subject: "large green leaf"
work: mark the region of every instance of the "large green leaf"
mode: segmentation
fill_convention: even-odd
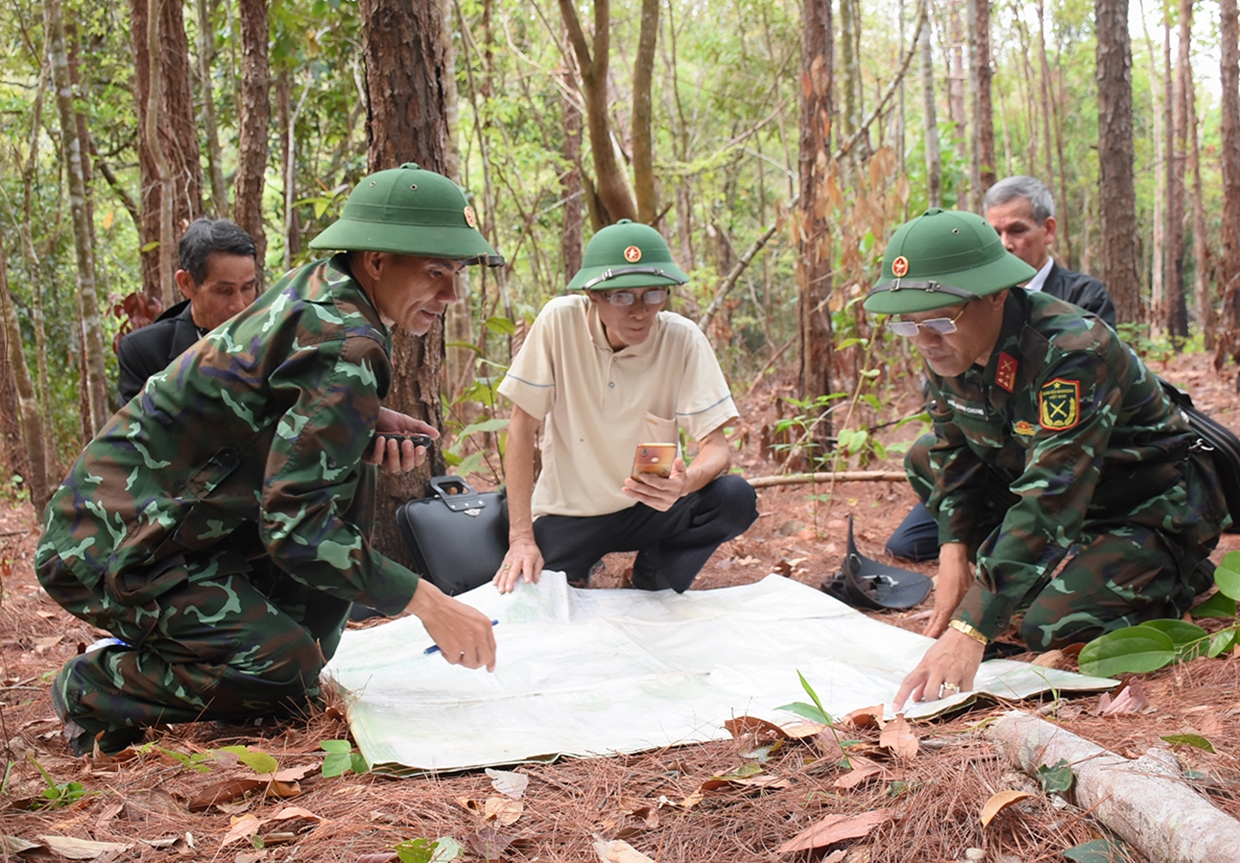
[[[1065,857],[1078,863],[1128,863],[1132,858],[1131,854],[1125,845],[1116,840],[1098,839],[1067,849],[1062,852]]]
[[[1147,627],[1161,632],[1171,638],[1177,651],[1177,661],[1185,661],[1204,655],[1208,647],[1208,633],[1200,627],[1184,621],[1172,619],[1162,619],[1143,622],[1139,627]]]
[[[1176,645],[1169,636],[1152,627],[1142,625],[1110,632],[1088,643],[1082,650],[1078,659],[1081,672],[1090,676],[1109,677],[1126,673],[1146,673],[1163,667],[1176,660]]]
[[[1227,619],[1235,617],[1237,613],[1236,601],[1220,591],[1215,593],[1209,598],[1191,609],[1189,613],[1195,619],[1211,618],[1218,618]]]
[[[1220,592],[1233,600],[1240,600],[1240,552],[1233,551],[1224,555],[1220,564],[1216,567],[1214,577]]]
[[[1210,640],[1210,644],[1208,655],[1212,658],[1217,657],[1231,650],[1236,646],[1237,640],[1237,631],[1235,627],[1232,627],[1213,634]]]
[[[1214,746],[1208,739],[1201,735],[1195,734],[1178,734],[1174,735],[1162,735],[1161,738],[1173,746],[1188,746],[1203,750],[1212,753],[1216,751]]]

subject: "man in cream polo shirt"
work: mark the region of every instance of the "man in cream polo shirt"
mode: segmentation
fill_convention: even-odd
[[[543,569],[565,572],[571,583],[586,584],[591,567],[607,553],[637,551],[631,579],[635,589],[685,591],[719,544],[742,534],[757,517],[755,491],[742,477],[727,475],[731,452],[723,427],[737,418],[737,410],[710,344],[693,322],[665,309],[671,286],[686,283],[687,277],[672,261],[666,241],[651,227],[624,220],[599,231],[587,246],[582,267],[567,287],[585,292],[551,300],[542,310],[498,391],[513,402],[505,459],[508,494],[510,548],[493,581],[501,592],[511,591],[519,580],[536,581]],[[680,430],[697,443],[698,452],[689,465],[678,453],[668,477],[649,474],[630,476],[638,444],[680,441]],[[542,426],[541,471],[535,484],[535,443]]]

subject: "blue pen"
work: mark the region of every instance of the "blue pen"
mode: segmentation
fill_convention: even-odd
[[[424,655],[430,655],[441,651],[441,648],[437,644],[429,647],[424,650]],[[497,620],[491,620],[491,624],[493,627],[497,625],[499,621]]]

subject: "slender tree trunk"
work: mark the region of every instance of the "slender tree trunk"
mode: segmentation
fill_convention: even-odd
[[[632,137],[634,182],[639,222],[650,224],[654,222],[658,209],[656,194],[653,155],[652,114],[652,77],[659,26],[659,11],[662,0],[642,0],[639,42],[633,77],[633,120]]]
[[[281,70],[276,83],[279,128],[281,143],[281,172],[283,192],[284,250],[283,257],[284,269],[291,268],[294,260],[301,252],[302,229],[296,205],[298,199],[296,126],[311,89],[312,76],[308,68],[303,88],[296,105],[292,104],[292,78],[289,70]]]
[[[1221,111],[1222,229],[1223,257],[1220,281],[1223,287],[1223,299],[1221,311],[1221,330],[1215,360],[1216,367],[1221,368],[1226,360],[1240,361],[1240,28],[1238,24],[1236,0],[1220,0],[1221,84]]]
[[[227,189],[223,174],[221,146],[219,141],[218,124],[214,101],[214,91],[211,69],[214,53],[215,36],[211,18],[209,0],[196,0],[198,31],[198,69],[203,105],[202,121],[203,133],[206,139],[211,190],[211,211],[217,215],[229,212]]]
[[[1165,224],[1166,166],[1165,139],[1163,128],[1165,121],[1165,105],[1163,91],[1158,83],[1161,79],[1158,69],[1156,50],[1142,15],[1142,26],[1149,56],[1149,74],[1151,96],[1152,134],[1151,148],[1153,155],[1154,178],[1153,217],[1150,263],[1151,276],[1150,281],[1151,306],[1161,310],[1165,294],[1165,245],[1164,236]]]
[[[800,175],[799,250],[797,269],[800,298],[799,335],[801,346],[800,390],[803,398],[831,393],[832,340],[829,304],[832,266],[831,235],[826,216],[829,211],[828,188],[831,149],[830,122],[832,111],[833,30],[830,0],[803,0],[803,54],[801,102]],[[829,434],[829,429],[822,429],[822,436]]]
[[[857,101],[860,88],[858,80],[861,76],[859,59],[855,52],[855,43],[853,38],[854,24],[853,19],[860,11],[854,0],[839,0],[840,33],[839,72],[842,105],[838,106],[840,125],[845,140],[851,137],[860,124],[861,118]]]
[[[597,193],[604,212],[598,213],[607,225],[623,218],[637,219],[637,209],[624,172],[617,159],[611,136],[607,92],[610,45],[610,0],[594,0],[594,31],[591,42],[587,40],[572,0],[559,0],[559,5],[580,70],[589,137],[596,178]]]
[[[465,267],[456,277],[457,302],[448,307],[445,317],[446,341],[472,345],[475,339],[472,322],[473,289],[471,268]],[[443,77],[445,125],[444,173],[457,183],[464,185],[458,139],[459,131],[459,95],[455,75],[446,73]],[[444,369],[448,385],[446,391],[449,398],[454,398],[459,390],[473,379],[475,353],[467,347],[445,347]],[[453,40],[453,0],[443,0],[440,10],[441,26],[439,36],[445,70],[456,69],[456,56]]]
[[[562,120],[566,168],[561,183],[562,193],[565,202],[561,240],[561,254],[563,271],[566,284],[581,267],[583,249],[584,208],[581,164],[583,136],[582,114],[579,105],[580,95],[576,87],[576,76],[570,68],[563,71],[564,91],[562,95]]]
[[[95,258],[88,221],[87,190],[84,178],[84,158],[75,118],[60,0],[46,0],[44,7],[45,37],[59,115],[62,150],[67,177],[77,265],[76,278],[81,317],[81,330],[86,374],[85,381],[87,415],[83,417],[84,427],[93,436],[108,418],[109,410],[104,363],[102,325],[96,294]]]
[[[1187,100],[1192,4],[1191,0],[1179,0],[1179,17],[1178,49],[1172,96],[1174,138],[1169,187],[1168,226],[1167,243],[1169,259],[1167,282],[1168,292],[1164,323],[1167,333],[1173,337],[1185,338],[1188,334],[1187,306],[1184,279],[1184,221],[1186,192],[1185,179],[1187,160],[1187,135],[1188,131]]]
[[[1211,293],[1209,287],[1210,270],[1200,161],[1199,122],[1196,111],[1195,91],[1190,66],[1187,92],[1190,141],[1189,159],[1193,182],[1192,214],[1193,228],[1194,296],[1197,320],[1203,331],[1204,349],[1212,352],[1215,346],[1216,324]]]
[[[1128,28],[1128,0],[1095,0],[1096,61],[1099,105],[1099,209],[1101,217],[1102,263],[1100,274],[1116,303],[1118,322],[1136,321],[1139,310],[1138,250],[1133,165],[1131,55]]]
[[[1053,147],[1051,128],[1052,120],[1052,90],[1049,78],[1050,74],[1045,41],[1044,12],[1043,0],[1038,0],[1037,13],[1039,30],[1038,39],[1040,72],[1039,81],[1041,102],[1040,109],[1044,139],[1043,149],[1045,162],[1045,175],[1042,179],[1048,188],[1055,188],[1055,176],[1052,157]],[[1067,233],[1064,217],[1067,202],[1063,201],[1058,212],[1060,219],[1060,230],[1057,236],[1066,237]]]
[[[269,29],[267,0],[239,0],[242,53],[241,95],[239,113],[239,149],[234,191],[234,221],[251,235],[255,242],[261,281],[266,253],[266,239],[263,215],[263,197],[269,152],[269,126],[271,117],[268,51]]]
[[[967,143],[972,134],[966,120],[966,102],[965,89],[966,73],[964,67],[964,46],[967,40],[964,24],[961,15],[961,4],[970,0],[951,0],[946,13],[950,16],[949,44],[947,48],[948,70],[947,80],[948,88],[948,112],[950,121],[955,124],[954,136],[957,141],[958,156],[967,163],[968,158]]]
[[[973,112],[971,140],[975,142],[971,160],[971,187],[974,191],[972,206],[975,212],[981,212],[983,195],[996,181],[991,69],[989,0],[969,0],[970,44],[970,70]]]
[[[942,170],[939,145],[934,84],[934,69],[929,26],[924,26],[920,35],[920,70],[923,110],[924,151],[925,155],[927,200],[930,207],[938,207],[942,205]]]
[[[446,112],[444,78],[451,73],[445,65],[440,5],[434,0],[418,0],[412,3],[395,0],[360,0],[359,5],[368,98],[368,156],[370,171],[389,169],[411,160],[427,170],[446,171],[448,125]],[[442,429],[443,423],[440,383],[445,354],[443,323],[438,320],[428,333],[418,338],[397,328],[393,334],[393,386],[385,404]],[[412,562],[393,517],[398,506],[425,493],[429,477],[446,473],[444,457],[436,446],[422,468],[402,476],[380,473],[377,500],[377,518],[374,545],[383,553],[407,565]]]
[[[174,299],[175,239],[180,227],[202,214],[202,182],[197,127],[194,117],[188,48],[181,3],[159,0],[157,7],[159,14],[150,20],[148,0],[130,0],[131,39],[134,55],[135,102],[139,124],[138,149],[140,173],[141,244],[145,250],[141,255],[144,291],[166,303]],[[153,53],[150,45],[159,46]]]
[[[15,308],[10,296],[2,238],[0,238],[0,323],[3,327],[3,340],[7,352],[5,357],[8,374],[12,376],[16,391],[21,438],[24,443],[26,479],[36,513],[42,513],[50,499],[55,478],[49,476],[47,471],[48,459],[45,448],[46,436],[34,385],[30,377]],[[50,0],[46,5],[55,5],[58,0]]]

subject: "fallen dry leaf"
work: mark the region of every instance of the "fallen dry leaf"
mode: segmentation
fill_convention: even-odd
[[[751,734],[760,737],[765,736],[777,739],[782,739],[788,736],[783,728],[768,721],[756,717],[742,716],[725,721],[724,726],[735,739],[747,734]]]
[[[491,778],[494,790],[512,799],[517,800],[523,796],[529,784],[529,775],[522,773],[495,770],[487,767],[486,775]]]
[[[849,759],[853,767],[850,772],[837,778],[834,783],[834,787],[839,790],[848,790],[872,778],[883,776],[888,771],[881,765],[871,760],[855,756]]]
[[[780,727],[782,732],[789,738],[795,740],[799,740],[816,736],[826,729],[826,725],[808,720],[803,720],[786,724]]]
[[[828,815],[778,848],[778,853],[782,854],[819,849],[845,840],[861,838],[867,835],[875,827],[891,819],[895,813],[889,809],[881,809],[854,816],[844,815]]]
[[[999,812],[1022,800],[1033,796],[1031,792],[1012,790],[1005,790],[993,794],[983,807],[980,814],[981,823],[984,828],[992,821]]]
[[[128,843],[102,842],[55,835],[39,835],[37,838],[53,851],[63,857],[74,860],[93,860],[100,858],[111,860],[129,850],[133,846]]]
[[[39,843],[31,842],[16,836],[4,835],[0,835],[0,850],[2,850],[8,855],[16,855],[28,851],[43,847]]]
[[[486,860],[494,860],[499,859],[516,838],[502,833],[488,825],[482,827],[476,832],[466,835],[462,840],[462,844],[476,855]]]
[[[844,718],[845,722],[857,728],[883,728],[885,724],[884,717],[884,705],[877,705],[870,707],[861,708],[848,713]]]
[[[911,726],[900,713],[895,719],[888,721],[880,735],[879,746],[887,749],[899,758],[910,759],[915,758],[919,749],[918,739]]]
[[[1055,649],[1039,655],[1032,660],[1032,664],[1036,666],[1050,668],[1055,667],[1057,663],[1064,659],[1066,654],[1061,650]]]
[[[523,813],[523,805],[522,801],[501,797],[490,797],[485,802],[482,813],[485,820],[494,821],[503,826],[509,826],[518,821]]]
[[[186,804],[190,811],[202,811],[214,805],[230,802],[257,788],[264,786],[268,782],[254,777],[236,777],[217,782],[201,791],[190,799]]]
[[[622,840],[613,840],[609,841],[599,838],[593,843],[602,863],[656,863],[653,859],[643,854]]]
[[[229,832],[221,842],[221,848],[231,843],[249,839],[267,827],[272,827],[270,835],[281,834],[278,841],[288,841],[304,826],[316,826],[324,820],[314,813],[299,807],[285,807],[271,817],[260,819],[252,814],[247,814],[232,819],[232,826]]]
[[[1130,678],[1113,697],[1111,693],[1103,693],[1100,697],[1098,706],[1093,713],[1098,716],[1112,716],[1134,714],[1146,708],[1149,704],[1140,682],[1134,678]]]
[[[262,825],[260,819],[252,814],[246,814],[232,819],[230,829],[221,842],[221,848],[238,841],[248,840],[257,834]]]

